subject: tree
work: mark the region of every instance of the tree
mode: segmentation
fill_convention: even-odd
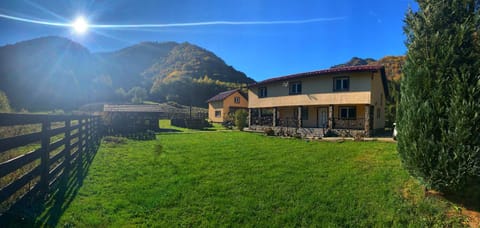
[[[147,98],[148,94],[146,89],[137,86],[132,88],[128,91],[128,97],[131,98],[131,102],[134,104],[139,104],[143,103],[144,99]]]
[[[235,126],[236,126],[238,130],[243,131],[243,129],[246,125],[246,122],[248,114],[244,109],[240,109],[235,112]]]
[[[397,118],[399,123],[398,128],[398,150],[404,165],[412,175],[420,179],[426,186],[445,192],[451,192],[459,190],[474,179],[480,180],[480,45],[478,36],[479,14],[480,4],[478,0],[418,0],[419,12],[408,11],[404,30],[406,34],[408,51],[406,62],[403,70],[404,74],[401,85],[401,95]]]
[[[0,112],[11,112],[11,109],[10,104],[8,98],[4,92],[0,90]]]

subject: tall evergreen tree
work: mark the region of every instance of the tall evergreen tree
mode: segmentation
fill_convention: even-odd
[[[409,11],[406,16],[406,25],[404,29],[407,37],[406,44],[408,48],[407,60],[403,70],[404,74],[401,85],[401,99],[398,112],[398,150],[404,165],[411,173],[422,181],[429,187],[443,191],[455,191],[467,184],[480,177],[480,65],[479,14],[480,0],[418,0],[419,8],[417,12]]]

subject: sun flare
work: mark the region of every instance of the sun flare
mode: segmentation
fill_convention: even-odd
[[[89,26],[88,27],[88,22],[83,18],[85,17],[79,16],[81,17],[77,17],[76,19],[71,25],[75,32],[79,34],[83,34],[87,31]]]

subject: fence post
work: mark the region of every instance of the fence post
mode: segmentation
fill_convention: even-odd
[[[40,193],[42,197],[46,195],[48,191],[49,185],[49,161],[50,153],[49,155],[50,139],[50,132],[51,124],[50,120],[47,118],[42,122],[41,141],[41,165],[40,188]]]
[[[65,157],[66,167],[65,165],[66,170],[68,170],[70,169],[71,159],[71,120],[69,117],[66,121],[65,119],[65,129],[66,127],[65,136],[65,150],[66,152]],[[67,172],[66,172],[67,174],[69,173]]]
[[[81,117],[78,119],[79,123],[78,121],[79,126],[78,130],[79,134],[78,143],[78,152],[77,159],[76,163],[77,161],[80,165],[82,162],[82,158],[84,149],[83,144],[84,137],[83,136],[84,131],[83,129],[84,125],[83,121],[85,120]]]
[[[91,128],[91,124],[90,117],[87,117],[85,120],[85,154],[87,158],[89,157],[90,149],[90,144],[91,136],[90,138]]]

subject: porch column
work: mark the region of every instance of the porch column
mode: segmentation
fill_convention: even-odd
[[[251,127],[252,123],[252,110],[250,107],[248,110],[248,126]]]
[[[333,105],[329,105],[328,110],[328,127],[326,128],[331,129],[333,129],[333,120],[334,112],[333,107],[334,109]]]
[[[261,119],[262,115],[261,113],[262,109],[260,108],[257,109],[258,119],[258,124],[263,126],[262,117]]]
[[[300,106],[298,107],[297,108],[298,112],[297,110],[298,116],[297,115],[298,122],[298,127],[301,128],[302,126],[302,107]]]
[[[370,105],[365,105],[365,115],[364,119],[365,119],[364,123],[365,127],[365,135],[370,136],[370,127],[371,129],[370,124],[371,126],[370,121]]]
[[[273,118],[272,123],[273,121],[272,126],[275,127],[276,127],[277,123],[276,124],[277,120],[277,109],[275,106],[273,109]]]

